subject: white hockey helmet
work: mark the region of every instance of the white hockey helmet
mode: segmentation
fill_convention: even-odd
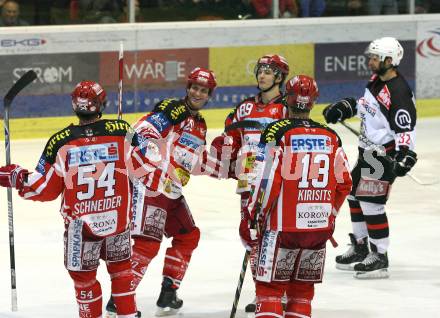
[[[371,42],[368,47],[365,53],[368,54],[372,54],[377,55],[382,63],[387,57],[391,57],[393,66],[398,66],[400,62],[403,57],[404,50],[400,43],[395,38],[391,37],[382,37]]]

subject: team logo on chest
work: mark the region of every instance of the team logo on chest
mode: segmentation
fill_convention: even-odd
[[[376,97],[379,102],[388,110],[390,109],[391,103],[391,98],[390,93],[388,89],[387,85],[385,85]]]
[[[194,128],[194,120],[191,118],[189,118],[187,123],[184,127],[183,130],[186,131],[192,131]]]

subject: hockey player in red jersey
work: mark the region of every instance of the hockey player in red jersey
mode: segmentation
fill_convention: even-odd
[[[391,187],[396,178],[406,175],[417,162],[417,156],[414,151],[415,143],[416,110],[414,96],[406,81],[397,69],[403,56],[403,48],[395,38],[385,37],[372,41],[366,52],[369,57],[368,66],[374,73],[366,87],[364,96],[357,101],[353,98],[347,98],[325,107],[323,115],[328,123],[335,123],[357,115],[361,120],[361,131],[358,160],[352,172],[354,185],[348,200],[350,208],[353,234],[349,234],[352,245],[347,252],[336,257],[336,268],[344,270],[355,270],[355,278],[389,278],[388,267],[389,225],[385,207]],[[374,147],[381,147],[386,153],[388,160],[373,151]],[[389,159],[394,158],[394,163]]]
[[[134,241],[133,252],[133,272],[135,277],[134,286],[138,286],[144,275],[150,262],[158,253],[163,236],[172,237],[172,245],[166,252],[163,270],[163,279],[161,292],[157,301],[158,308],[156,316],[165,316],[174,314],[183,306],[183,301],[177,297],[177,291],[188,267],[193,250],[197,247],[200,236],[199,228],[195,224],[188,206],[182,192],[182,187],[188,183],[191,174],[200,174],[204,168],[200,166],[205,152],[207,126],[203,117],[199,112],[208,101],[216,85],[216,80],[213,72],[203,68],[196,68],[189,74],[187,84],[187,95],[182,99],[178,100],[166,99],[158,103],[152,112],[140,118],[134,127],[145,145],[147,150],[145,155],[148,162],[159,171],[146,187],[135,183],[133,197],[132,237]],[[113,310],[111,301],[107,307],[108,312]]]
[[[225,126],[242,121],[257,121],[264,127],[276,120],[286,118],[287,114],[287,109],[282,103],[282,96],[281,89],[289,72],[289,66],[287,60],[283,57],[279,55],[265,55],[258,59],[255,68],[255,75],[258,87],[260,91],[258,95],[243,100],[228,116],[225,121]],[[253,128],[244,128],[235,130],[217,137],[212,141],[211,145],[216,151],[218,157],[221,157],[223,150],[228,146],[232,151],[232,156],[230,164],[231,170],[230,175],[238,180],[237,187],[237,192],[241,197],[241,217],[240,230],[247,227],[248,216],[245,215],[249,197],[253,173],[252,168],[255,160],[256,150],[261,134],[261,130]],[[257,251],[255,246],[244,245],[251,251],[250,264],[254,275],[254,262]],[[252,303],[246,306],[246,312],[255,312],[255,304]]]
[[[322,281],[325,260],[326,242],[333,234],[336,214],[350,191],[352,183],[345,154],[342,148],[341,141],[334,131],[310,119],[309,113],[318,95],[318,89],[315,81],[308,76],[300,75],[289,80],[286,85],[285,102],[289,110],[289,118],[271,123],[262,134],[255,166],[256,177],[249,206],[251,218],[256,220],[259,237],[258,243],[260,248],[257,266],[256,289],[256,317],[262,318],[283,317],[311,317],[311,302],[314,296],[314,284]],[[252,230],[248,226],[246,236],[251,245],[254,241],[251,234]],[[288,295],[284,315],[281,296]]]
[[[123,120],[100,120],[106,101],[106,92],[97,82],[83,81],[77,85],[72,93],[72,107],[79,120],[79,125],[71,125],[56,133],[50,138],[36,167],[36,171],[31,173],[17,165],[0,167],[0,186],[15,187],[24,199],[39,201],[51,201],[62,195],[61,214],[65,222],[64,244],[65,248],[65,266],[73,280],[80,317],[97,318],[102,317],[102,300],[101,287],[96,277],[100,258],[106,261],[107,269],[112,281],[111,290],[120,317],[139,317],[136,308],[130,257],[131,249],[129,226],[131,206],[129,172],[142,164],[142,154],[137,147],[137,137],[132,142],[126,141],[126,136],[131,127]],[[127,161],[127,153],[130,160],[136,158],[141,160]]]

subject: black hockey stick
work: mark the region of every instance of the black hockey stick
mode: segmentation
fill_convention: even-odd
[[[224,132],[228,132],[237,129],[252,128],[258,130],[263,131],[265,127],[263,124],[257,121],[249,120],[245,120],[241,121],[235,122],[229,125],[224,128]]]
[[[351,132],[358,137],[360,141],[364,143],[373,150],[375,151],[387,161],[392,164],[396,163],[395,162],[392,158],[387,155],[386,154],[385,150],[379,145],[373,143],[359,132],[348,124],[343,121],[339,122]],[[406,175],[412,179],[412,180],[418,184],[423,186],[428,185],[434,185],[438,183],[439,181],[428,182],[424,182],[410,173],[411,172],[407,172]]]
[[[23,89],[37,78],[36,74],[32,69],[23,75],[11,88],[4,97],[4,123],[5,141],[6,161],[6,165],[11,164],[10,147],[9,118],[9,110],[12,103],[17,94]],[[13,217],[12,188],[7,188],[8,212],[9,237],[10,253],[11,294],[11,311],[17,311],[17,297],[16,282],[15,259],[14,236]]]
[[[257,228],[257,233],[260,233],[261,230],[258,226],[258,219],[262,211],[263,203],[265,195],[266,187],[268,182],[269,174],[272,168],[273,161],[270,155],[270,151],[273,147],[275,143],[271,143],[266,145],[266,154],[265,159],[267,162],[264,169],[260,189],[258,200],[256,203],[256,212],[252,221],[251,228],[253,229]],[[243,260],[238,282],[233,303],[230,315],[230,318],[235,318],[236,313],[246,272],[250,256],[250,251],[246,250]]]

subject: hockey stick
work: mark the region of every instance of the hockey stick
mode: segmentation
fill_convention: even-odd
[[[257,130],[263,131],[265,127],[264,126],[263,124],[257,121],[249,120],[245,120],[241,121],[235,122],[225,127],[224,130],[225,133],[236,129],[251,128],[253,128]]]
[[[339,122],[351,132],[355,135],[358,136],[359,140],[366,144],[370,148],[375,151],[387,161],[392,164],[396,163],[395,162],[391,157],[389,157],[381,146],[373,143],[367,138],[348,124],[343,121]],[[423,186],[430,185],[434,185],[440,182],[438,181],[428,182],[424,182],[410,173],[411,172],[407,172],[406,175],[412,179],[412,180],[418,184]]]
[[[230,318],[234,318],[236,314],[237,309],[246,272],[250,256],[250,251],[246,250],[243,260],[241,269],[238,282],[232,307],[230,315]],[[263,131],[264,127],[260,122],[247,120],[245,121],[241,121],[235,122],[225,127],[224,132],[226,133],[233,130],[237,129],[248,128],[254,128]]]
[[[121,120],[122,118],[122,101],[123,81],[123,43],[121,40],[120,44],[119,55],[119,62],[118,60],[119,68],[119,74],[118,93],[118,119]]]
[[[11,88],[4,97],[4,121],[5,143],[6,161],[6,165],[11,164],[10,145],[9,120],[9,110],[12,103],[17,94],[23,89],[37,78],[36,74],[32,69],[23,75]],[[7,188],[8,212],[9,238],[10,259],[11,293],[11,311],[18,311],[17,302],[16,278],[15,263],[14,231],[13,222],[13,215],[12,192],[12,188]]]
[[[257,228],[257,233],[259,234],[261,230],[258,226],[258,218],[262,211],[263,203],[266,189],[268,181],[269,174],[272,168],[273,160],[269,156],[270,152],[268,151],[274,147],[274,143],[270,142],[272,143],[267,144],[265,151],[266,151],[265,160],[269,160],[265,166],[261,183],[260,188],[260,194],[256,203],[256,212],[252,221],[250,228],[253,229]],[[250,256],[250,251],[246,250],[242,264],[242,268],[241,269],[237,286],[233,303],[230,315],[230,318],[235,318],[236,313],[246,272]],[[261,124],[257,122],[259,124],[262,126]]]

